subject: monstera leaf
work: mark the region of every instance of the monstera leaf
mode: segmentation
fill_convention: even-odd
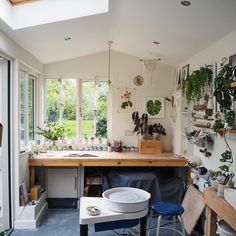
[[[150,114],[152,116],[158,115],[162,107],[162,103],[158,100],[152,101],[154,100],[148,100],[146,104],[146,106],[148,114]]]

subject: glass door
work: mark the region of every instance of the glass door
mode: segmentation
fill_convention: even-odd
[[[10,126],[9,128],[10,123],[9,118],[10,120],[10,110],[9,103],[10,105],[9,96],[9,92],[10,70],[10,63],[11,62],[0,56],[0,223],[4,225],[4,229],[7,230],[11,227],[10,218],[11,218],[10,211],[10,151],[9,153],[10,139],[9,135],[10,133]]]

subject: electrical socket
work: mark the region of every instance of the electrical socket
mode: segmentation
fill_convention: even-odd
[[[133,130],[125,130],[124,133],[125,136],[133,136]]]

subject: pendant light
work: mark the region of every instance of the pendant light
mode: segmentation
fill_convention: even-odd
[[[114,42],[112,41],[108,41],[108,78],[107,83],[110,88],[111,84],[110,71],[111,60],[110,55],[111,44]]]

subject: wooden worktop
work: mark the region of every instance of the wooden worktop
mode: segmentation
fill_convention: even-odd
[[[42,153],[32,158],[29,158],[29,166],[33,167],[34,166],[67,166],[164,166],[183,167],[187,165],[187,159],[180,157],[175,157],[173,153],[169,152],[165,152],[160,154],[141,154],[135,151],[124,151],[119,153],[117,152],[95,151],[56,151],[52,152]],[[81,155],[86,154],[90,154],[95,155],[92,157],[69,157],[66,155],[73,154],[77,153]]]
[[[217,196],[217,192],[212,188],[208,188],[204,190],[203,198],[209,209],[208,211],[207,218],[207,226],[206,231],[207,229],[207,235],[211,236],[212,235],[216,235],[216,226],[217,216],[225,221],[235,230],[236,230],[236,210],[227,203],[224,199],[224,198]]]

